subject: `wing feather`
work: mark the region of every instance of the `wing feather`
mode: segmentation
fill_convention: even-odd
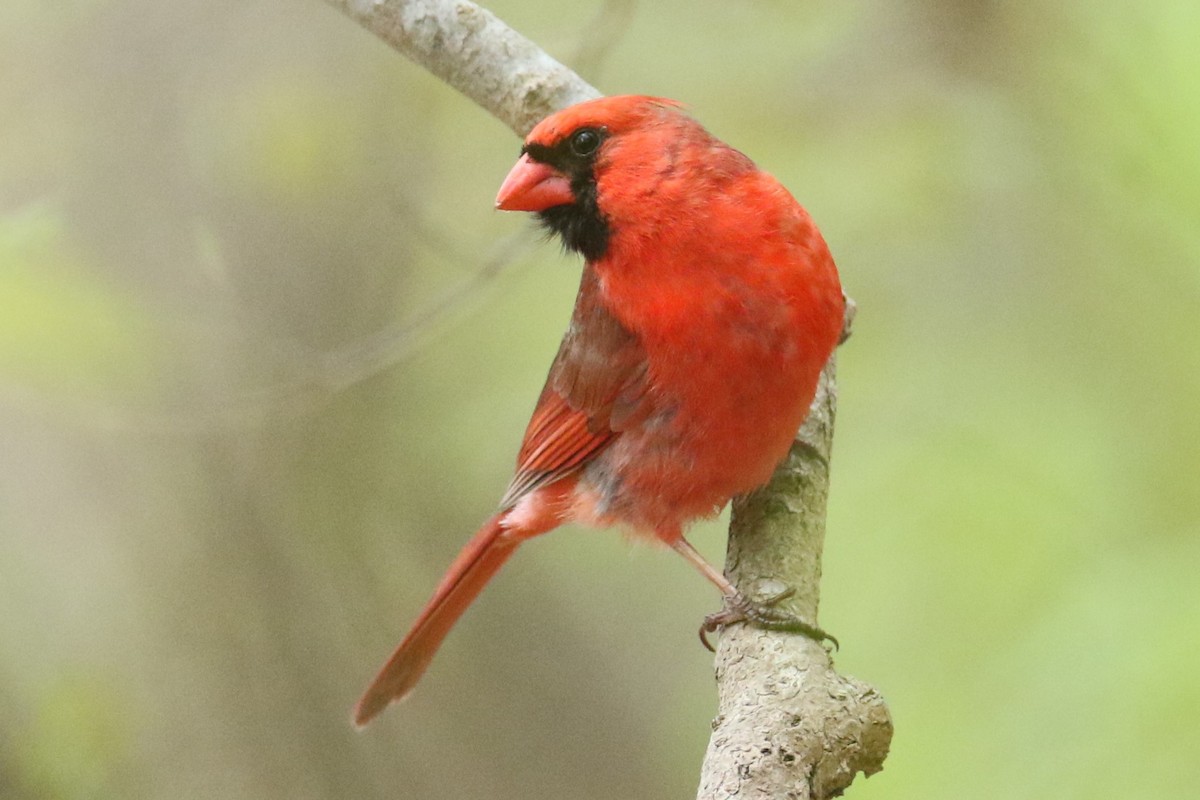
[[[572,320],[550,370],[547,381],[528,426],[517,459],[516,471],[501,502],[501,509],[511,508],[526,494],[577,472],[613,441],[621,432],[644,420],[653,409],[646,358],[637,338],[612,315],[604,304],[599,280],[590,266],[585,266]]]

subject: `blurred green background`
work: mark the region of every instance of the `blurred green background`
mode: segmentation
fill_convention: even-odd
[[[565,530],[526,547],[457,630],[414,697],[359,736],[348,725],[349,708],[462,543],[494,506],[571,306],[579,269],[519,216],[493,213],[492,197],[519,149],[511,132],[319,1],[172,3],[145,0],[6,0],[0,21],[0,798],[679,798],[692,796],[714,706],[710,658],[695,641],[696,624],[719,600],[675,555],[627,544],[620,535]],[[1191,0],[1157,2],[659,2],[562,5],[503,0],[490,7],[609,93],[646,92],[684,99],[710,128],[783,179],[821,224],[861,313],[840,363],[841,390],[821,622],[841,639],[838,668],[876,684],[889,700],[897,731],[885,772],[851,788],[858,799],[1192,797],[1200,780],[1200,325],[1200,6]],[[724,528],[716,522],[693,532],[698,547],[719,560]]]

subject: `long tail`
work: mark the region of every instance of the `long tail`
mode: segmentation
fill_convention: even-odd
[[[521,541],[520,536],[504,536],[499,514],[487,522],[464,547],[449,568],[407,635],[382,668],[355,707],[353,718],[354,724],[361,728],[391,703],[400,701],[412,690],[426,670],[448,632],[489,581],[512,554]]]

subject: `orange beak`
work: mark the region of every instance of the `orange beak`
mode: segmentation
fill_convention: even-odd
[[[540,211],[556,206],[575,202],[569,179],[549,166],[533,160],[526,154],[519,159],[502,184],[495,202],[496,209],[519,211]]]

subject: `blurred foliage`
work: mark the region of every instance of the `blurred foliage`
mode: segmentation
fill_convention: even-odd
[[[137,388],[149,379],[154,370],[147,364],[154,352],[145,346],[147,325],[140,308],[84,270],[78,259],[65,251],[61,214],[36,206],[0,220],[0,296],[5,299],[5,313],[0,318],[0,373],[33,389],[63,396],[100,392],[104,384]]]
[[[527,221],[491,212],[491,199],[519,146],[502,126],[319,2],[167,4],[143,0],[9,1],[0,12],[0,540],[0,798],[689,797],[714,707],[709,658],[693,641],[696,624],[719,600],[670,554],[626,547],[618,535],[563,532],[528,546],[461,625],[416,695],[362,736],[348,727],[349,707],[460,545],[495,503],[571,304],[578,268],[553,247],[511,243]],[[885,771],[851,790],[855,798],[1188,796],[1200,778],[1194,720],[1200,711],[1200,447],[1200,226],[1200,7],[1190,1],[1085,3],[680,2],[596,4],[553,15],[530,0],[503,0],[490,7],[609,92],[643,91],[685,99],[705,123],[783,179],[823,226],[861,315],[840,362],[841,403],[821,623],[843,641],[838,667],[877,684],[889,699],[898,732]],[[346,368],[353,354],[369,354],[458,291],[461,296],[382,370]],[[719,558],[722,525],[698,526],[695,541]]]

